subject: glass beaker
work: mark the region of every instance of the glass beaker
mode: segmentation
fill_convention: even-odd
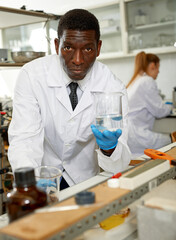
[[[119,92],[103,92],[99,93],[95,93],[96,109],[96,127],[97,127],[99,131],[103,132],[104,130],[115,131],[118,129],[122,129],[123,125],[122,116],[122,98],[123,94]]]
[[[49,204],[54,203],[59,201],[60,182],[60,178],[62,175],[62,174],[61,170],[55,167],[49,166],[42,166],[35,168],[35,176],[37,184],[37,188],[38,187],[44,191],[46,192]]]

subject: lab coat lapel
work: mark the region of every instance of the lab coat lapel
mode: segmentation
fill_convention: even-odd
[[[83,111],[88,107],[93,104],[93,97],[89,89],[89,87],[87,87],[82,96],[77,106],[76,107],[74,112],[73,113],[73,117]]]
[[[55,90],[55,95],[58,101],[71,113],[72,113],[72,109],[71,106],[70,101],[67,90],[65,86],[65,84],[63,80],[63,74],[61,70],[60,62],[58,58],[58,55],[55,56],[57,57],[53,59],[50,66],[51,66],[48,73],[47,82],[49,88],[54,88]]]
[[[56,97],[65,108],[71,113],[72,113],[72,109],[70,101],[67,90],[65,86],[61,86],[63,87],[56,88],[55,91]]]

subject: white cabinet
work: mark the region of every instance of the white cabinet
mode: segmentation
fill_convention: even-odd
[[[103,42],[102,50],[99,59],[107,59],[130,56],[134,56],[138,52],[142,50],[158,54],[163,53],[176,52],[176,48],[174,48],[174,44],[176,41],[176,0],[121,0],[109,2],[105,5],[97,6],[89,10],[94,14],[95,14],[99,21],[101,29],[101,38]]]
[[[126,7],[127,24],[128,40],[129,52],[132,52],[137,49],[151,49],[154,51],[163,51],[167,52],[171,51],[175,51],[174,46],[176,39],[176,0],[154,0],[156,1],[150,0],[137,0],[135,1],[128,1],[125,3]]]
[[[120,5],[116,0],[116,4],[112,3],[107,5],[103,5],[102,7],[98,7],[94,9],[89,9],[90,13],[91,12],[98,18],[100,26],[101,37],[102,43],[101,54],[105,56],[106,56],[108,52],[110,54],[114,54],[114,52],[118,53],[119,55],[123,53],[122,44],[121,25],[120,9]]]
[[[34,51],[43,51],[39,49],[44,41],[46,53],[51,53],[50,44],[50,29],[54,24],[57,29],[57,25],[59,16],[53,14],[49,14],[42,12],[22,10],[23,9],[16,9],[4,7],[0,7],[0,48],[6,48],[4,49],[23,51],[27,50]],[[0,66],[20,66],[24,64],[11,63],[7,62],[0,62]],[[37,48],[33,50],[32,41],[34,42],[36,47]],[[29,38],[32,42],[29,43]]]

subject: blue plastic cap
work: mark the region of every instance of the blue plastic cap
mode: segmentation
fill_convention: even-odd
[[[95,202],[95,194],[96,193],[87,191],[83,191],[75,195],[75,200],[78,205],[82,205],[91,204]]]

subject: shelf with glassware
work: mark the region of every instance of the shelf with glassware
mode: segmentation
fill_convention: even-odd
[[[145,50],[149,49],[156,53],[163,53],[174,52],[176,51],[175,47],[174,49],[175,36],[166,26],[166,29],[163,27],[159,29],[157,28],[156,30],[156,26],[153,26],[153,28],[148,28],[148,26],[144,26],[146,27],[140,27],[140,31],[139,29],[131,30],[128,31],[128,40],[129,52],[133,52],[135,50],[141,49],[145,49]]]
[[[46,13],[42,11],[38,11],[18,9],[5,7],[0,6],[0,34],[1,32],[0,41],[0,47],[4,50],[8,51],[8,57],[1,57],[0,62],[0,67],[20,67],[24,65],[24,63],[18,62],[13,62],[10,55],[10,51],[32,51],[36,52],[40,51],[38,47],[45,45],[45,52],[50,55],[50,44],[48,40],[50,37],[50,30],[51,22],[58,22],[60,15],[50,14]],[[29,45],[29,38],[30,40],[33,45]],[[35,49],[32,49],[34,44],[35,42]],[[40,30],[38,33],[35,31]]]
[[[175,25],[176,23],[176,21],[169,21],[167,22],[161,22],[149,24],[144,25],[140,25],[135,27],[131,29],[129,27],[129,31],[138,31],[148,29],[154,29],[166,27],[171,25]]]
[[[138,0],[125,0],[124,4],[125,4],[126,23],[127,41],[128,49],[128,53],[135,54],[140,50],[151,51],[156,54],[165,53],[175,53],[176,49],[174,48],[174,44],[176,40],[176,17],[175,13],[176,7],[175,3],[175,11],[173,7],[174,5],[174,0],[162,0],[158,1],[146,0],[136,1]],[[171,9],[170,3],[172,3],[172,7]]]
[[[113,42],[111,38],[112,35],[109,34],[109,45],[111,45],[111,49],[103,49],[99,57],[100,60],[109,59],[122,58],[126,57],[135,56],[138,51],[144,50],[147,52],[152,52],[158,54],[175,53],[176,51],[174,44],[176,40],[176,17],[174,13],[171,9],[171,7],[167,10],[168,2],[174,3],[174,0],[163,0],[159,1],[157,0],[154,2],[150,0],[143,0],[139,1],[135,0],[120,0],[119,5],[119,10],[118,15],[120,12],[119,30],[115,32],[116,38],[119,33],[119,41]],[[101,19],[99,19],[101,29],[103,44],[106,37],[104,29],[101,25]],[[151,10],[155,12],[154,16],[150,17]],[[105,17],[107,15],[104,13]],[[103,11],[103,8],[100,9]],[[111,7],[113,8],[113,4]]]

